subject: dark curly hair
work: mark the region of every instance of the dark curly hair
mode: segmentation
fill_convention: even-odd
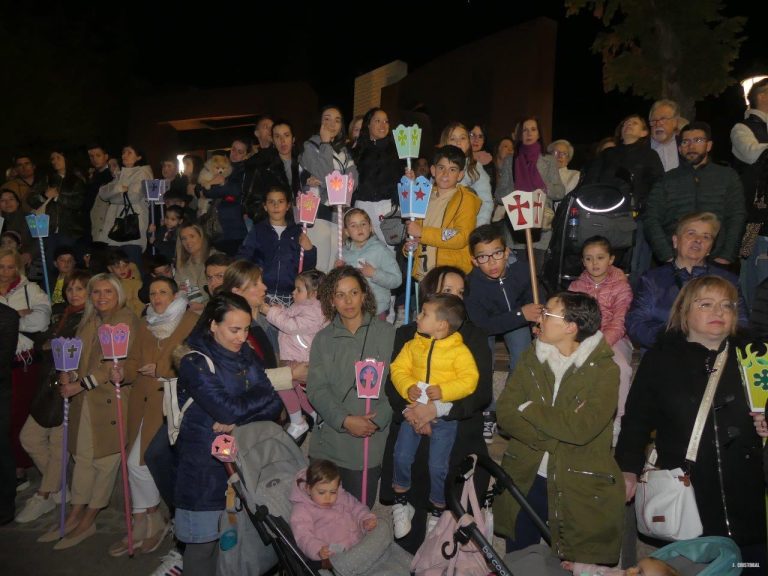
[[[376,304],[374,296],[370,287],[367,281],[360,271],[350,266],[345,266],[336,268],[329,272],[318,288],[318,296],[324,316],[330,321],[334,318],[336,311],[333,304],[334,295],[336,291],[339,281],[345,278],[355,278],[364,294],[363,310],[372,316],[376,316]]]

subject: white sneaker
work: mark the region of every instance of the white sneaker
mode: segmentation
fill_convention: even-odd
[[[56,508],[56,503],[54,502],[52,497],[44,498],[35,492],[32,497],[28,499],[22,511],[14,518],[17,523],[26,523],[31,522],[50,512]]]
[[[435,527],[439,521],[440,517],[433,514],[429,512],[428,516],[426,528],[426,535],[429,535]]]
[[[309,430],[309,426],[305,419],[301,424],[297,424],[291,423],[285,431],[296,440],[300,438]]]
[[[149,576],[181,576],[183,573],[183,557],[177,550],[172,549],[165,556],[161,557],[161,565]]]
[[[411,521],[414,515],[415,511],[414,507],[408,503],[406,504],[396,504],[392,506],[393,521],[394,535],[396,539],[404,538],[411,530]]]

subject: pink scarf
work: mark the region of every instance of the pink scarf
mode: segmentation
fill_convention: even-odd
[[[546,193],[546,186],[537,168],[537,161],[541,154],[540,144],[538,142],[529,145],[519,144],[514,161],[514,185],[516,190],[531,192],[539,188]]]

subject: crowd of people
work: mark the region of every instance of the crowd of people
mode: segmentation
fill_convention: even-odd
[[[766,526],[762,439],[768,436],[764,414],[752,411],[743,391],[736,350],[768,336],[768,212],[768,80],[753,85],[745,118],[730,133],[734,168],[712,162],[712,133],[706,122],[682,120],[676,102],[660,100],[645,114],[627,115],[596,157],[580,170],[569,168],[574,146],[562,138],[546,146],[537,117],[526,117],[493,147],[482,124],[451,122],[410,170],[398,156],[386,111],[376,107],[346,125],[341,110],[330,105],[321,111],[318,132],[298,147],[289,121],[266,115],[258,119],[253,136],[235,139],[228,152],[185,156],[181,175],[173,157],[158,164],[167,189],[162,206],[147,200],[145,183],[154,173],[138,143],[125,144],[117,160],[102,144],[89,144],[87,178],[66,148],[51,149],[48,170],[19,152],[0,191],[0,309],[15,337],[1,340],[11,364],[3,424],[16,480],[3,496],[1,521],[33,522],[68,500],[63,538],[55,521],[39,539],[59,550],[76,546],[95,533],[98,514],[109,504],[125,447],[135,549],[146,554],[162,546],[172,526],[182,552],[173,547],[157,574],[172,568],[192,575],[215,574],[227,479],[224,467],[209,454],[213,438],[253,421],[278,421],[298,444],[308,436],[309,467],[299,473],[292,497],[295,538],[309,560],[321,562],[353,544],[377,526],[375,502],[390,506],[396,542],[414,554],[445,510],[448,471],[470,454],[485,454],[498,433],[508,442],[501,464],[551,529],[553,553],[568,564],[616,566],[637,534],[625,522],[652,437],[662,469],[686,465],[685,449],[716,357],[726,361],[695,464],[687,463],[705,534],[731,537],[746,561],[766,564]],[[533,245],[537,271],[548,256],[554,213],[567,194],[591,183],[629,186],[637,226],[631,258],[620,268],[609,240],[600,234],[582,242],[582,276],[537,302],[525,246],[510,228],[500,199],[513,190],[545,192],[544,227]],[[496,531],[511,552],[539,542],[538,528],[506,492],[493,501]],[[397,217],[398,183],[403,176],[431,178],[433,187],[425,218],[404,222],[395,242],[382,225]],[[367,403],[355,393],[355,363],[370,359],[384,363],[383,394]],[[329,204],[324,178],[335,170],[353,177],[352,206],[338,217]],[[51,357],[51,338],[80,338],[84,347],[77,371],[56,372]],[[125,358],[104,363],[98,328],[120,323],[131,329]],[[496,339],[503,341],[509,353],[508,380],[500,397],[494,398],[492,383]],[[316,192],[320,203],[315,224],[304,228],[293,217],[299,194]],[[34,213],[50,216],[50,230],[42,245],[31,236],[24,216]],[[15,493],[27,489],[32,465],[43,478],[20,510],[14,511]],[[417,281],[413,310],[405,310],[406,271]],[[63,397],[69,401],[68,452],[62,455]],[[68,493],[60,492],[61,467],[73,463]],[[129,553],[127,535],[107,549],[115,557]],[[122,402],[126,430],[119,431],[115,403]],[[476,484],[483,499],[489,480],[478,472]],[[633,348],[643,354],[633,378]]]

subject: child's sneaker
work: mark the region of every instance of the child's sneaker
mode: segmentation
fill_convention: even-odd
[[[426,535],[428,536],[437,524],[443,511],[441,510],[433,510],[428,515],[426,529]]]
[[[483,412],[484,423],[483,426],[483,436],[486,444],[492,444],[494,436],[497,430],[497,425],[495,415],[495,413],[491,412]]]
[[[297,441],[309,431],[309,426],[305,419],[300,424],[296,424],[292,423],[287,427],[286,431],[293,439]]]
[[[405,504],[395,504],[392,508],[393,519],[394,537],[398,539],[402,538],[408,534],[411,530],[411,521],[414,515],[415,510],[411,504],[407,503]]]
[[[161,565],[149,576],[181,576],[183,573],[183,557],[177,550],[172,549],[165,556],[161,557]]]

